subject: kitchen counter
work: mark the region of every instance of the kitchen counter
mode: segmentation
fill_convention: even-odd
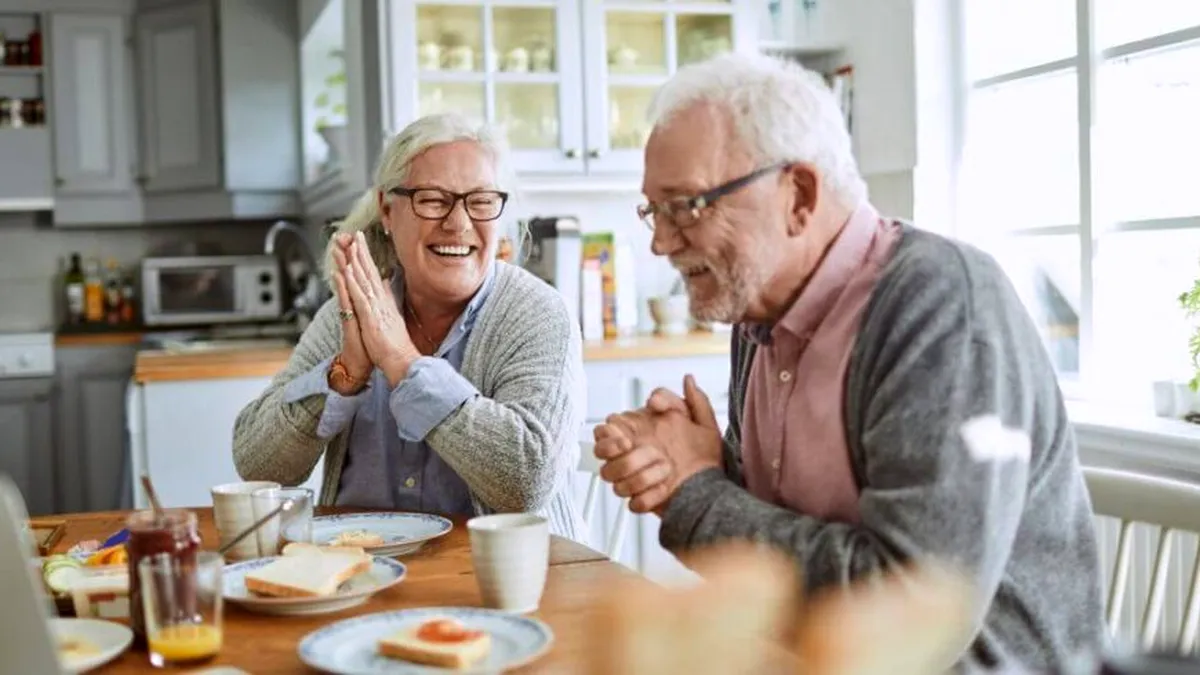
[[[143,350],[138,352],[133,379],[139,383],[170,381],[257,377],[271,377],[284,366],[292,351],[292,347],[269,341],[255,344],[250,340],[232,345],[206,346],[192,350]],[[716,356],[729,354],[729,333],[696,332],[683,336],[663,336],[647,335],[611,340],[584,342],[584,362]],[[105,336],[69,336],[73,338],[100,338]]]

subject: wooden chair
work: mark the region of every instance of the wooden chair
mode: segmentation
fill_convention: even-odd
[[[1122,470],[1086,467],[1084,473],[1096,514],[1119,519],[1120,527],[1112,578],[1107,600],[1106,615],[1109,632],[1115,636],[1128,591],[1133,545],[1133,523],[1142,523],[1159,526],[1160,533],[1147,600],[1138,631],[1137,647],[1143,650],[1153,649],[1162,623],[1175,534],[1179,532],[1200,533],[1200,487],[1191,484]],[[1183,611],[1183,619],[1176,649],[1184,655],[1195,651],[1200,620],[1200,554],[1191,569],[1189,589]]]
[[[577,470],[590,474],[590,481],[583,508],[582,516],[586,527],[590,531],[593,525],[593,518],[606,484],[600,476],[601,463],[594,455],[594,442],[581,441],[580,463]],[[603,554],[616,561],[620,556],[629,522],[630,515],[627,499],[621,499],[616,519],[611,529],[606,533]]]

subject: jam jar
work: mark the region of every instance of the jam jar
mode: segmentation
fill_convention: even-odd
[[[193,566],[201,545],[195,513],[181,509],[168,509],[159,514],[152,510],[143,510],[130,515],[126,523],[129,534],[126,546],[128,556],[130,619],[136,645],[143,648],[146,644],[141,587],[138,571],[138,564],[142,559],[159,554],[167,554],[176,558],[179,565],[186,567]],[[184,595],[189,589],[179,589]]]

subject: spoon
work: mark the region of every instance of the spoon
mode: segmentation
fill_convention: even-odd
[[[241,532],[236,536],[218,549],[218,553],[222,555],[235,546],[248,536],[253,533],[264,525],[270,520],[276,516],[291,509],[295,504],[294,500],[290,499],[284,499],[282,503],[260,519]]]
[[[155,515],[156,520],[161,519],[163,515],[163,509],[158,499],[148,474],[143,473],[141,476],[141,483]]]

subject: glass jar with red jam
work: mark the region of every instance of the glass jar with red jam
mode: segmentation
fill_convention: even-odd
[[[168,509],[159,514],[151,510],[138,511],[128,517],[126,524],[129,534],[126,544],[128,562],[130,619],[136,645],[144,647],[146,643],[141,587],[138,571],[138,564],[142,559],[159,554],[172,555],[182,567],[193,567],[201,545],[195,513],[180,509]],[[179,589],[185,594],[188,589]]]

